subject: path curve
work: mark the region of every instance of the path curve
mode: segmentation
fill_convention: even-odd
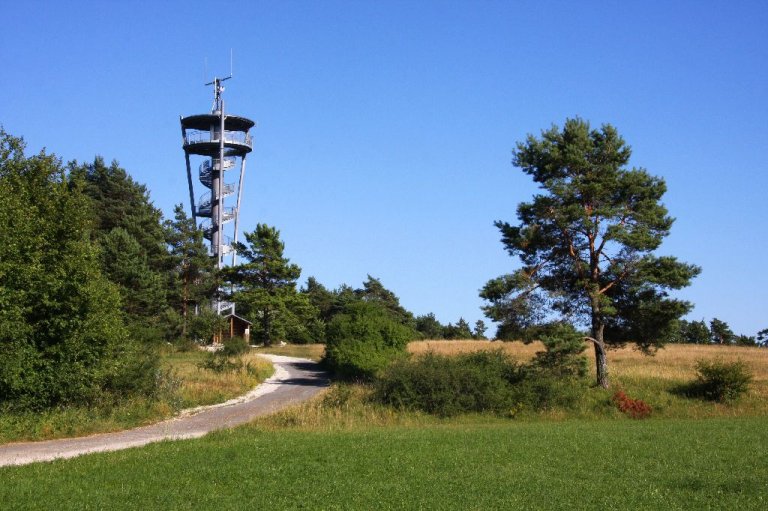
[[[219,404],[186,410],[176,417],[159,423],[123,431],[100,434],[84,437],[35,442],[12,443],[0,446],[0,466],[20,465],[41,461],[75,457],[87,453],[112,451],[140,446],[164,440],[198,438],[214,430],[233,427],[248,422],[257,417],[272,413],[291,405],[307,400],[329,385],[327,374],[320,369],[318,363],[305,359],[273,355],[261,355],[274,363],[275,369],[273,376],[244,396]]]

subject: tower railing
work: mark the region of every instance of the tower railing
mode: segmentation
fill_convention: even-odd
[[[220,139],[217,132],[212,133],[208,131],[189,130],[184,137],[184,144],[188,145],[218,143]],[[233,131],[225,130],[224,135],[224,142],[226,143],[244,145],[252,149],[252,138],[250,134],[239,131]]]

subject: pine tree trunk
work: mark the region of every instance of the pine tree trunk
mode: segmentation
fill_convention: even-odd
[[[595,352],[596,374],[596,384],[604,388],[609,388],[609,381],[607,369],[607,359],[604,344],[597,342],[594,343]]]
[[[271,335],[271,323],[270,312],[269,308],[265,308],[263,312],[262,325],[264,338],[263,342],[264,346],[271,346],[272,342]]]
[[[182,324],[182,338],[186,338],[187,334],[188,312],[188,279],[185,275],[183,290],[182,307],[182,315],[183,319]]]
[[[598,386],[605,388],[609,388],[609,380],[607,366],[607,359],[604,338],[604,324],[601,317],[600,312],[599,298],[595,297],[592,301],[592,339],[594,346],[595,354],[596,382]]]

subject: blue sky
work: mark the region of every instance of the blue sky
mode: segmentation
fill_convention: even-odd
[[[664,201],[677,222],[659,251],[702,266],[703,271],[690,288],[676,294],[695,303],[692,319],[721,317],[739,333],[752,334],[768,325],[768,277],[766,271],[768,203],[768,3],[759,1],[601,2],[490,1],[146,2],[2,2],[4,28],[0,33],[0,121],[8,132],[25,138],[32,153],[43,147],[67,160],[91,161],[96,154],[117,161],[150,190],[154,203],[169,215],[175,202],[189,204],[178,117],[210,110],[212,90],[203,86],[206,58],[209,76],[228,74],[230,49],[234,50],[234,79],[226,83],[227,110],[256,120],[255,148],[248,160],[240,227],[251,231],[259,221],[280,228],[288,257],[327,286],[360,285],[368,273],[379,278],[417,315],[433,311],[442,322],[481,319],[479,290],[487,280],[517,267],[503,250],[493,220],[515,221],[515,207],[536,192],[528,177],[510,165],[511,149],[526,136],[578,115],[594,124],[612,123],[634,149],[631,164],[666,178],[669,190]]]

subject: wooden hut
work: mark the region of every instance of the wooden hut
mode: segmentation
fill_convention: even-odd
[[[218,344],[233,337],[241,337],[250,343],[250,328],[252,324],[251,322],[234,314],[230,314],[224,317],[225,323],[225,327],[219,336],[215,336],[214,340],[214,344]]]

